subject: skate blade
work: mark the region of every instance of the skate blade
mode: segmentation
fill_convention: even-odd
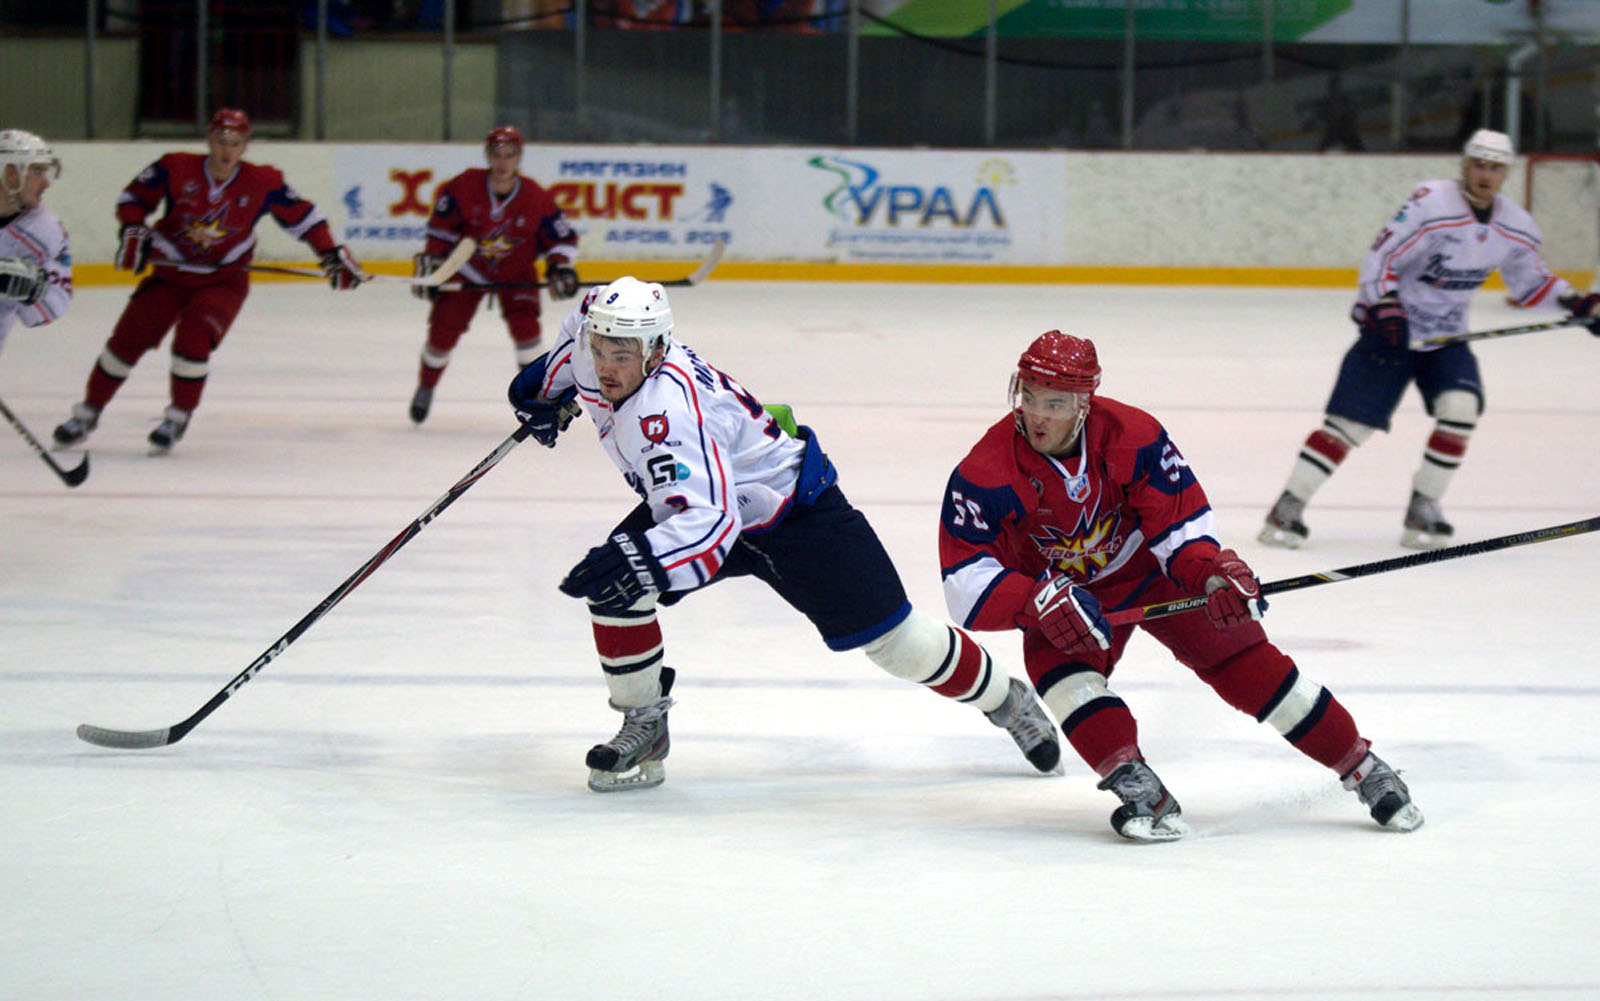
[[[664,783],[664,765],[659,759],[641,763],[633,772],[618,773],[606,771],[602,769],[591,769],[587,787],[596,792],[607,792],[651,788]]]
[[[1413,803],[1408,803],[1393,814],[1382,826],[1386,830],[1402,833],[1407,833],[1415,830],[1423,824],[1424,818],[1419,808]]]
[[[1298,549],[1306,539],[1298,535],[1269,524],[1263,527],[1257,537],[1260,543],[1277,548]]]
[[[1431,550],[1441,548],[1449,544],[1452,538],[1450,534],[1433,533],[1423,529],[1405,528],[1400,539],[1400,546],[1418,550]]]
[[[1137,817],[1129,819],[1117,833],[1130,840],[1145,843],[1153,843],[1177,840],[1190,833],[1190,828],[1181,816],[1168,815],[1157,824],[1149,817]]]

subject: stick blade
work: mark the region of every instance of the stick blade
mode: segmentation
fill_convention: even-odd
[[[681,284],[691,286],[699,284],[707,278],[720,262],[726,247],[726,243],[720,236],[713,245],[710,252],[698,268],[688,276],[678,282],[672,282],[667,284]]]
[[[89,458],[86,453],[81,462],[74,468],[60,471],[60,477],[68,487],[77,487],[85,481],[89,473]]]
[[[122,749],[143,749],[168,745],[173,742],[170,728],[145,731],[127,731],[103,728],[87,724],[80,724],[76,730],[76,735],[85,742],[103,747]]]

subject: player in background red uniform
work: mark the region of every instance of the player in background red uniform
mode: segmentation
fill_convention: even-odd
[[[1074,748],[1123,804],[1111,816],[1117,833],[1139,841],[1170,840],[1188,832],[1177,803],[1142,757],[1134,716],[1106,683],[1135,627],[1110,625],[1102,613],[1196,595],[1209,595],[1204,615],[1184,614],[1143,622],[1142,627],[1235,708],[1272,725],[1299,751],[1335,771],[1387,830],[1412,831],[1424,820],[1395,771],[1373,754],[1343,705],[1270,642],[1257,621],[1266,606],[1256,576],[1234,551],[1219,548],[1210,504],[1186,461],[1153,416],[1097,394],[1101,371],[1092,342],[1050,330],[1024,352],[1012,382],[1012,412],[993,425],[955,470],[942,505],[940,543],[945,592],[954,622],[973,631],[1022,629],[1025,669]]]
[[[168,153],[143,170],[121,193],[115,211],[121,227],[115,269],[138,273],[148,261],[152,269],[134,291],[88,378],[84,401],[73,405],[72,416],[53,431],[59,446],[78,445],[96,428],[101,411],[118,391],[144,353],[157,346],[174,325],[169,405],[149,440],[153,454],[165,453],[183,436],[205,386],[211,355],[221,344],[249,292],[249,274],[245,269],[256,248],[255,226],[268,213],[290,234],[308,244],[318,256],[334,290],[354,289],[368,277],[350,253],[334,241],[321,211],[290,188],[277,168],[243,161],[252,128],[245,111],[222,108],[211,117],[207,137],[208,153]],[[164,215],[151,227],[146,219],[164,203]]]
[[[477,251],[457,277],[461,285],[538,283],[537,259],[543,255],[549,292],[553,301],[574,297],[579,282],[575,270],[578,236],[549,193],[532,179],[519,173],[524,136],[513,126],[499,126],[488,133],[485,148],[488,168],[470,168],[440,185],[429,221],[424,252],[413,257],[417,276],[427,275],[463,236],[477,240]],[[427,338],[421,353],[418,383],[410,404],[410,419],[419,424],[426,420],[438,384],[452,352],[484,297],[496,294],[516,353],[519,370],[542,355],[539,289],[532,288],[491,291],[469,287],[453,292],[419,285],[412,288],[416,296],[433,300],[429,313]]]

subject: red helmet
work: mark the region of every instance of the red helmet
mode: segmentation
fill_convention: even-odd
[[[221,108],[216,111],[210,120],[207,131],[214,132],[233,132],[247,138],[251,135],[251,126],[249,117],[243,110],[232,108]]]
[[[524,138],[520,130],[513,126],[507,125],[501,125],[491,130],[486,136],[486,147],[491,149],[498,146],[507,145],[514,147],[520,153],[524,144]]]
[[[1019,358],[1017,376],[1020,381],[1044,388],[1059,391],[1092,394],[1099,385],[1101,373],[1094,344],[1086,339],[1051,330],[1037,337]]]

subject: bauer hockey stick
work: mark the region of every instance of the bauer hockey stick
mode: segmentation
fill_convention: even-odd
[[[720,237],[715,242],[704,260],[691,274],[682,278],[656,282],[665,287],[685,287],[698,285],[706,279],[721,261],[726,245]],[[463,290],[490,291],[534,289],[548,288],[550,283],[546,281],[521,283],[494,283],[480,284],[456,282],[440,286],[441,291],[459,291]],[[598,280],[581,280],[577,283],[580,287],[610,285],[616,278]]]
[[[477,242],[464,236],[433,272],[425,276],[403,276],[380,274],[368,274],[367,280],[393,282],[430,287],[436,287],[454,277],[476,252]],[[247,264],[242,269],[254,273],[262,273],[321,279],[327,280],[328,274],[322,270],[273,265]]]
[[[1497,537],[1400,557],[1273,581],[1260,586],[1262,596],[1348,580],[1441,561],[1574,536],[1600,530],[1600,514],[1577,522]],[[1105,616],[1112,625],[1132,624],[1185,612],[1205,606],[1208,598],[1197,596],[1112,612]]]
[[[68,487],[75,487],[84,482],[89,472],[89,456],[85,454],[82,461],[75,467],[71,469],[64,468],[55,461],[49,453],[2,401],[0,401],[0,412],[32,448]]]
[[[1577,326],[1586,326],[1600,318],[1583,318],[1570,316],[1556,320],[1467,333],[1460,335],[1436,338],[1424,341],[1420,346],[1433,347],[1493,338],[1541,332]]]
[[[430,522],[481,478],[531,433],[524,425],[520,427],[356,571],[195,712],[184,720],[167,728],[142,731],[127,731],[82,724],[76,730],[77,737],[89,743],[110,748],[137,749],[165,746],[178,741],[234,694],[423,529]]]

